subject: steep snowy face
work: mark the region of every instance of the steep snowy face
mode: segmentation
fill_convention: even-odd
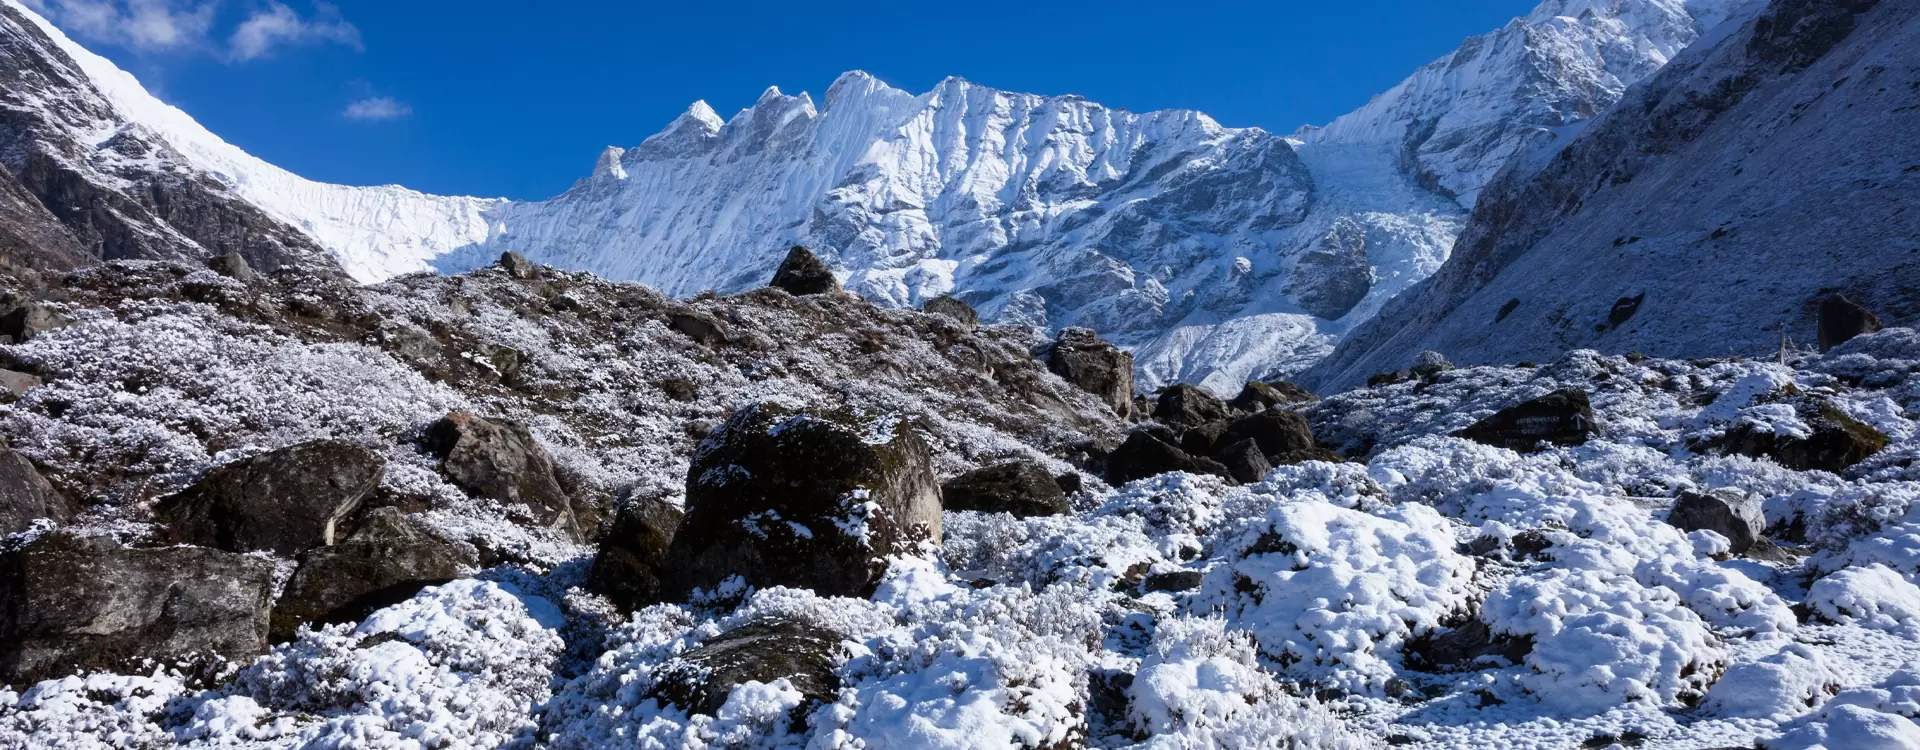
[[[1546,0],[1531,13],[1494,32],[1467,40],[1458,50],[1430,64],[1363,107],[1321,128],[1304,129],[1299,136],[1308,143],[1373,144],[1393,147],[1399,168],[1423,187],[1471,209],[1492,176],[1520,152],[1550,144],[1618,101],[1627,86],[1652,74],[1707,31],[1729,19],[1750,16],[1765,0]]]
[[[912,305],[944,293],[957,293],[997,320],[1047,326],[1086,325],[1140,344],[1196,308],[1230,312],[1244,304],[1250,278],[1286,271],[1292,259],[1274,252],[1279,230],[1300,222],[1311,200],[1311,184],[1288,142],[1260,130],[1225,128],[1195,111],[1131,114],[1073,98],[1014,94],[951,79],[916,97],[856,71],[838,79],[818,108],[810,97],[769,90],[751,107],[724,122],[702,102],[637,148],[604,152],[594,174],[554,200],[505,207],[497,213],[501,229],[487,243],[436,261],[441,270],[461,270],[491,261],[500,249],[520,249],[539,262],[648,283],[677,296],[710,289],[735,291],[763,284],[792,243],[813,247],[846,276],[847,286],[884,305]]]
[[[42,124],[29,138],[16,125],[4,135],[9,144],[36,140],[64,153],[52,157],[84,175],[79,179],[95,187],[139,197],[125,186],[153,182],[189,183],[214,194],[256,234],[283,245],[324,248],[355,278],[365,283],[429,269],[426,260],[487,239],[486,212],[506,201],[427,195],[396,186],[354,187],[312,182],[265,162],[218,138],[182,111],[153,97],[129,74],[75,42],[17,0],[0,0],[0,65],[12,76],[36,82],[32,87],[7,86],[4,102],[10,120],[30,119]],[[184,228],[180,214],[150,207],[153,218],[129,217],[133,236],[180,249],[117,255],[168,257],[205,255],[267,241],[213,237],[236,222],[205,221],[215,229]],[[9,161],[8,168],[20,176],[22,166]],[[116,217],[134,213],[116,205]]]
[[[1441,267],[1487,182],[1518,155],[1549,151],[1619,99],[1626,87],[1654,72],[1709,29],[1755,12],[1764,0],[1549,0],[1527,16],[1464,44],[1359,109],[1322,128],[1304,128],[1291,139],[1314,184],[1314,199],[1306,219],[1278,233],[1273,254],[1293,260],[1285,271],[1254,275],[1245,306],[1198,310],[1137,348],[1138,382],[1146,387],[1186,380],[1225,394],[1252,376],[1289,375],[1321,359],[1356,326],[1368,320],[1390,300]]]
[[[132,116],[111,104],[89,70],[61,48],[65,39],[23,8],[11,3],[0,5],[0,168],[0,238],[6,239],[4,264],[61,270],[103,259],[172,259],[239,253],[257,267],[274,268],[293,263],[326,270],[333,265],[326,252],[311,239],[248,203]]]
[[[1701,357],[1774,355],[1785,337],[1799,346],[1815,341],[1816,308],[1827,295],[1838,290],[1896,326],[1920,317],[1913,289],[1920,285],[1920,220],[1909,207],[1920,203],[1920,147],[1913,138],[1920,109],[1920,10],[1910,3],[1869,3],[1846,0],[1777,0],[1758,16],[1685,53],[1557,152],[1503,173],[1487,190],[1444,268],[1357,330],[1305,378],[1327,391],[1356,385],[1372,374],[1402,368],[1415,353],[1430,348],[1464,363],[1546,360],[1572,348]]]

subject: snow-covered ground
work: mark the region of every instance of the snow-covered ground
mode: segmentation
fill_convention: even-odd
[[[0,690],[0,746],[499,747],[1567,747],[1616,741],[1654,748],[1920,747],[1920,586],[1920,333],[1894,328],[1792,363],[1632,359],[1577,352],[1542,366],[1475,367],[1334,396],[1306,409],[1320,437],[1356,460],[1280,467],[1250,486],[1176,472],[1114,488],[1090,480],[1073,516],[1030,518],[948,511],[943,545],[898,558],[872,598],[837,598],[778,588],[649,607],[625,617],[582,586],[591,549],[558,541],[443,483],[411,436],[446,409],[474,407],[531,418],[539,438],[584,489],[678,501],[691,425],[754,393],[806,400],[845,399],[919,413],[944,477],[1005,454],[1042,456],[1102,425],[1089,411],[1081,424],[981,394],[952,400],[912,384],[960,376],[975,355],[922,342],[942,330],[919,313],[745,296],[684,303],[803,344],[762,350],[749,341],[711,352],[647,319],[675,303],[641,289],[561,274],[522,284],[494,270],[471,277],[416,277],[331,299],[315,288],[265,300],[326,300],[341,320],[386,320],[365,340],[296,318],[261,318],[262,298],[217,276],[139,264],[91,271],[77,283],[75,301],[124,300],[8,352],[49,374],[48,383],[0,410],[8,442],[97,503],[75,528],[139,541],[147,500],[225,457],[318,436],[385,446],[391,491],[425,499],[420,518],[445,535],[499,551],[500,563],[354,622],[312,630],[215,680],[169,671],[78,676]],[[812,706],[786,681],[740,685],[714,714],[692,714],[649,696],[676,656],[743,622],[794,619],[840,634],[835,698]],[[1843,475],[1789,470],[1764,459],[1703,455],[1701,445],[1744,424],[1798,436],[1811,428],[1782,403],[1825,399],[1893,442]],[[1601,431],[1591,443],[1523,455],[1449,436],[1495,410],[1566,386],[1589,390]],[[1667,525],[1665,511],[1680,492],[1734,487],[1761,499],[1772,533],[1797,550],[1783,563],[1727,555],[1726,537]],[[505,389],[483,375],[425,378],[400,360],[413,327],[438,330],[473,353],[508,344],[525,354],[524,379]],[[1434,641],[1478,623],[1489,649],[1478,661],[1445,664]],[[1199,577],[1186,591],[1148,591],[1142,580],[1184,570]],[[694,402],[666,399],[654,383],[673,376],[698,384]],[[556,313],[529,294],[572,299]],[[893,343],[877,352],[856,342],[878,335]],[[585,337],[624,330],[598,346]]]

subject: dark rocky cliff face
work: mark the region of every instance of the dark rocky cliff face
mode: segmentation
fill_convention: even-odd
[[[254,268],[270,272],[292,264],[315,270],[338,270],[331,257],[304,234],[233,195],[216,177],[188,166],[185,158],[154,135],[123,120],[77,66],[39,28],[12,7],[0,6],[0,170],[0,255],[11,266],[64,270],[90,261],[129,259],[197,259],[238,253]]]
[[[1668,356],[1759,355],[1777,350],[1782,332],[1794,342],[1814,343],[1817,304],[1839,291],[1900,326],[1920,314],[1910,291],[1920,280],[1913,247],[1920,219],[1904,207],[1920,199],[1920,154],[1912,137],[1920,88],[1913,75],[1920,15],[1912,4],[1838,0],[1778,0],[1711,48],[1692,49],[1633,90],[1562,150],[1520,158],[1489,186],[1443,268],[1390,303],[1301,379],[1318,390],[1349,388],[1373,374],[1402,367],[1413,353],[1431,348],[1466,363],[1543,360],[1580,348]],[[1629,319],[1614,313],[1629,300],[1635,303]]]

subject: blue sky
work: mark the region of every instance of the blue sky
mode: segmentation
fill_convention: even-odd
[[[950,74],[1007,90],[1076,95],[1135,111],[1179,107],[1203,110],[1226,124],[1285,132],[1348,112],[1434,58],[1532,8],[1533,0],[1366,0],[1196,5],[1190,13],[1164,2],[710,2],[339,0],[336,4],[265,0],[27,0],[80,40],[133,72],[164,99],[185,109],[216,133],[263,158],[314,179],[352,184],[398,183],[423,191],[532,199],[554,195],[588,172],[603,145],[635,145],[700,98],[728,117],[770,85],[819,95],[841,71],[860,68],[909,91],[922,92]]]

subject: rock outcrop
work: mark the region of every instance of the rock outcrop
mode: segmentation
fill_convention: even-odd
[[[670,544],[663,591],[670,600],[683,601],[698,588],[710,590],[736,575],[752,587],[788,586],[812,589],[821,595],[865,597],[877,586],[888,557],[922,542],[940,542],[940,490],[932,472],[929,450],[911,426],[894,417],[862,418],[826,410],[797,410],[769,403],[744,406],[702,443],[688,470],[686,512]]]
[[[1797,470],[1818,470],[1840,473],[1886,447],[1890,442],[1887,436],[1850,416],[1829,402],[1817,400],[1802,400],[1796,404],[1796,412],[1812,431],[1806,436],[1780,434],[1750,423],[1739,424],[1721,437],[1704,443],[1702,449],[1708,452],[1731,453],[1772,460],[1785,467]]]
[[[1855,337],[1883,329],[1880,319],[1870,311],[1842,294],[1832,294],[1822,300],[1818,309],[1816,338],[1819,351],[1824,353]]]
[[[26,530],[32,526],[35,520],[45,518],[59,524],[68,520],[77,512],[73,505],[43,477],[28,458],[0,444],[0,537]]]
[[[964,301],[949,295],[941,295],[925,301],[922,309],[929,314],[941,315],[953,320],[965,330],[971,331],[978,325],[979,319],[977,311]]]
[[[834,632],[791,620],[756,621],[719,634],[661,667],[652,695],[692,713],[715,715],[736,686],[751,681],[770,683],[783,678],[806,698],[805,703],[790,720],[803,723],[807,712],[814,704],[835,700],[840,683],[834,668],[842,637]]]
[[[1533,452],[1544,446],[1565,446],[1582,444],[1598,430],[1594,415],[1586,392],[1575,389],[1564,389],[1503,409],[1456,433],[1457,437],[1521,452]]]
[[[537,524],[555,528],[573,537],[579,534],[569,498],[558,481],[550,457],[525,426],[517,422],[488,420],[466,412],[453,412],[427,430],[426,448],[441,461],[440,470],[453,484],[475,496],[523,507]]]
[[[338,526],[377,488],[386,460],[372,450],[344,441],[322,440],[299,444],[214,467],[206,476],[180,493],[159,501],[154,515],[164,526],[165,539],[234,552],[269,550],[284,556],[294,556],[310,548],[334,544]]]
[[[340,543],[306,551],[272,611],[270,634],[275,642],[291,639],[300,625],[359,621],[377,609],[403,601],[427,586],[440,584],[461,576],[475,561],[471,553],[426,531],[395,508],[383,507],[362,515],[353,534]]]
[[[1020,518],[1051,515],[1066,515],[1072,512],[1059,482],[1042,467],[1030,461],[1014,460],[993,465],[972,471],[946,481],[941,487],[943,508],[950,510],[1008,513]]]
[[[1667,519],[1668,523],[1684,531],[1706,530],[1715,532],[1728,539],[1731,544],[1729,552],[1736,555],[1745,553],[1760,539],[1766,525],[1759,498],[1754,497],[1736,488],[1722,488],[1707,492],[1682,492],[1676,499]]]
[[[1090,329],[1071,327],[1061,330],[1045,356],[1050,370],[1080,389],[1093,394],[1109,405],[1120,418],[1127,418],[1132,414],[1133,398],[1133,355],[1101,339]]]
[[[659,500],[641,499],[624,504],[618,511],[612,527],[600,542],[588,583],[589,588],[602,594],[624,609],[634,609],[661,601],[663,593],[663,577],[669,549],[684,515],[680,508]]]
[[[840,283],[830,268],[806,247],[795,245],[790,250],[768,285],[787,291],[797,296],[837,292],[841,290]]]
[[[0,556],[0,682],[21,686],[43,679],[94,669],[142,671],[158,664],[246,659],[266,651],[274,566],[272,560],[202,548],[176,547],[153,549],[124,548],[109,539],[52,533]]]

